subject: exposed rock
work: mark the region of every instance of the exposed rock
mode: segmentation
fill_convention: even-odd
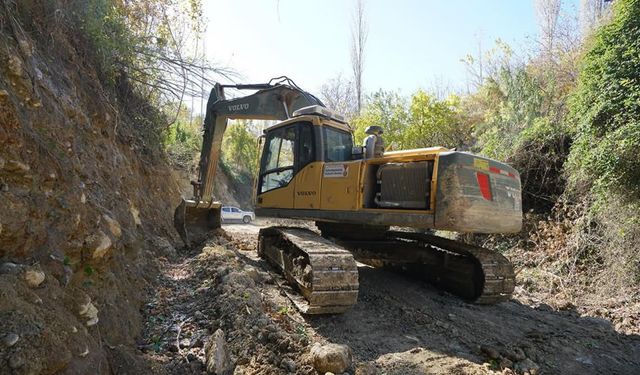
[[[130,212],[133,218],[136,225],[138,226],[142,224],[140,218],[140,214],[138,209],[134,206],[132,202],[130,202]]]
[[[156,236],[152,238],[152,244],[156,249],[158,253],[168,258],[174,258],[177,254],[176,250],[173,246],[167,239],[163,237]]]
[[[244,275],[245,274],[257,283],[262,281],[262,277],[258,272],[255,267],[247,266],[245,266],[243,270]]]
[[[1,265],[0,266],[0,274],[18,274],[23,266],[10,262],[6,262]]]
[[[537,374],[539,370],[539,366],[529,358],[527,358],[515,364],[515,370],[516,370],[523,373],[528,373],[532,375],[533,375]]]
[[[314,368],[321,373],[331,372],[336,373],[342,373],[350,367],[352,362],[352,356],[350,348],[348,346],[331,343],[324,345],[317,343],[311,348],[311,354],[313,361]]]
[[[83,358],[87,356],[90,352],[88,348],[88,347],[85,346],[85,350],[77,355],[79,355],[79,356]]]
[[[368,362],[367,363],[363,363],[357,366],[356,370],[355,371],[355,375],[377,375],[378,371],[376,367],[372,363]]]
[[[219,328],[210,338],[205,348],[206,364],[206,369],[208,373],[218,375],[226,375],[232,373],[232,368],[229,355],[227,348],[224,332]]]
[[[10,368],[15,370],[21,367],[25,364],[25,361],[23,356],[19,354],[15,354],[10,357],[8,363]]]
[[[93,235],[89,236],[86,241],[89,247],[93,249],[93,253],[92,258],[101,258],[110,250],[112,246],[112,242],[109,236],[107,236],[103,231],[98,231],[98,233]]]
[[[20,338],[19,335],[18,335],[14,333],[10,333],[6,335],[5,335],[2,340],[3,345],[7,347],[10,347],[14,345],[18,342]]]
[[[29,287],[34,288],[40,286],[45,279],[45,273],[39,270],[35,269],[30,269],[25,272],[25,273],[24,277]]]
[[[187,338],[183,338],[185,339],[181,339],[179,345],[180,348],[187,348],[191,347],[191,340]]]
[[[33,48],[31,44],[26,40],[21,38],[18,42],[18,44],[22,53],[27,57],[31,57],[33,53]],[[42,74],[40,71],[40,75]]]
[[[109,228],[109,229],[114,236],[118,238],[121,237],[122,233],[121,227],[118,221],[105,214],[104,213],[103,217],[107,224]]]
[[[14,55],[15,56],[10,56],[7,62],[7,66],[9,71],[11,75],[18,76],[18,77],[22,75],[23,71],[23,64],[21,59]]]
[[[497,359],[500,357],[500,353],[494,348],[490,346],[488,346],[482,345],[480,349],[482,353],[486,355],[488,358],[493,359]]]
[[[509,350],[504,353],[507,358],[514,362],[523,361],[526,357],[522,349],[518,348],[514,348],[513,350]]]
[[[285,369],[290,372],[295,372],[297,368],[296,362],[289,358],[284,358],[281,363],[281,366]]]
[[[513,367],[513,362],[510,360],[506,358],[502,358],[499,363],[499,367],[502,369],[511,368]]]
[[[93,326],[99,322],[98,314],[98,310],[91,301],[90,301],[85,304],[81,304],[79,308],[79,315],[84,318],[88,319],[86,323],[87,326]]]
[[[6,162],[3,169],[9,172],[20,173],[25,173],[29,171],[30,171],[30,166],[26,164],[16,160],[10,160]]]

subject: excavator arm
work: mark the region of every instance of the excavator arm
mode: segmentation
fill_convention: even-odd
[[[203,141],[198,168],[198,180],[190,182],[194,187],[193,198],[188,200],[183,199],[174,214],[174,225],[187,246],[201,239],[205,233],[221,226],[220,213],[221,204],[213,199],[214,182],[224,133],[229,119],[287,120],[294,111],[301,108],[314,105],[325,106],[319,99],[301,89],[286,77],[281,77],[264,84],[245,84],[223,85],[216,83],[212,89],[208,100],[204,123]],[[226,87],[241,90],[259,90],[252,94],[232,99],[226,99],[224,91]]]

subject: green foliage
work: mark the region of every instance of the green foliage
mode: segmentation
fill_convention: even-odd
[[[92,276],[95,272],[95,270],[92,266],[88,265],[87,264],[84,268],[84,274],[88,277]]]
[[[407,101],[398,94],[393,92],[387,92],[380,90],[369,97],[366,104],[359,115],[352,120],[352,124],[355,129],[354,134],[356,143],[362,143],[366,135],[364,132],[367,127],[373,125],[383,126],[384,132],[384,136],[387,146],[393,144],[398,146],[402,145],[403,135],[408,119]]]
[[[201,94],[195,87],[204,82],[210,83],[209,72],[224,73],[193,52],[192,42],[202,33],[202,7],[201,0],[158,0],[136,1],[102,0],[90,0],[78,3],[79,11],[73,13],[78,17],[85,43],[85,53],[96,67],[103,84],[115,88],[124,80],[131,84],[155,105],[162,105],[169,101],[184,99],[185,93],[193,96]]]
[[[379,91],[370,97],[361,114],[352,121],[356,142],[361,143],[365,136],[364,132],[367,127],[373,125],[383,126],[386,146],[395,149],[406,149],[439,146],[450,147],[459,147],[465,145],[469,142],[469,130],[464,127],[469,123],[463,120],[463,114],[460,107],[461,101],[459,97],[453,95],[443,101],[421,90],[417,90],[408,101],[396,93]]]
[[[222,164],[228,168],[234,178],[244,183],[250,183],[257,172],[258,155],[259,151],[257,145],[256,127],[251,121],[241,121],[237,123],[229,125],[224,135],[222,149]]]
[[[121,7],[116,6],[112,0],[89,0],[85,5],[83,14],[81,16],[81,28],[89,39],[91,44],[91,50],[98,64],[98,71],[102,73],[103,82],[113,85],[123,66],[127,66],[133,63],[134,49],[137,44],[133,35],[129,31],[126,22],[126,18]]]
[[[640,190],[640,159],[637,154],[640,149],[640,68],[640,0],[621,0],[615,3],[614,16],[611,22],[597,31],[584,58],[578,88],[572,99],[572,118],[575,124],[576,142],[571,151],[570,160],[570,170],[573,182],[577,185],[591,185],[602,199],[614,191],[637,201]]]
[[[202,136],[201,132],[203,121],[202,116],[195,116],[183,105],[178,112],[177,105],[171,104],[165,111],[178,113],[173,124],[167,128],[163,135],[163,145],[172,163],[187,170],[198,162],[194,160],[198,157],[200,151],[202,140]]]
[[[409,122],[404,135],[404,145],[408,148],[419,148],[436,146],[455,147],[459,147],[467,145],[469,141],[468,137],[471,129],[467,128],[468,122],[463,120],[463,114],[460,107],[461,102],[460,97],[451,94],[446,100],[440,100],[430,95],[419,89],[411,98],[411,104],[409,108]]]
[[[472,100],[484,102],[483,117],[480,123],[475,125],[479,148],[482,153],[491,157],[504,160],[512,156],[523,132],[532,127],[535,121],[543,115],[541,111],[543,101],[541,85],[536,78],[527,72],[524,66],[513,67],[508,65],[502,65],[495,77],[489,78]]]

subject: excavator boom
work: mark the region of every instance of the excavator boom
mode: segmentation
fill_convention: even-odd
[[[280,77],[263,84],[242,84],[224,85],[216,83],[211,91],[207,104],[204,125],[203,141],[198,168],[198,180],[190,182],[193,186],[193,199],[183,199],[174,212],[174,226],[187,246],[202,239],[204,234],[220,226],[220,212],[221,204],[214,201],[213,195],[214,183],[224,133],[229,119],[287,120],[294,111],[304,107],[316,105],[324,106],[320,100],[311,94],[301,89],[292,81],[285,77]],[[231,99],[226,99],[224,89],[231,88],[239,90],[258,90],[254,93],[249,95]]]

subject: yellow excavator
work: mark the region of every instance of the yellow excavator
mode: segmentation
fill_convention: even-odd
[[[521,186],[518,172],[506,164],[473,154],[440,147],[397,151],[384,151],[383,127],[369,126],[363,147],[354,145],[353,130],[341,115],[327,109],[318,98],[301,89],[285,76],[263,84],[214,85],[208,101],[197,181],[192,181],[194,198],[182,201],[175,211],[174,221],[177,230],[187,246],[199,241],[210,231],[221,226],[220,204],[213,199],[213,185],[224,132],[229,119],[259,119],[280,121],[266,129],[261,137],[261,153],[259,171],[254,184],[256,216],[314,221],[318,230],[290,227],[270,227],[259,230],[258,253],[277,268],[289,285],[288,294],[304,314],[343,313],[356,303],[358,292],[358,270],[356,261],[369,265],[389,267],[423,279],[468,301],[483,304],[493,304],[510,299],[515,280],[512,266],[506,258],[496,251],[429,234],[429,229],[467,233],[512,233],[520,231],[522,225]],[[256,91],[250,95],[226,100],[225,88]]]

